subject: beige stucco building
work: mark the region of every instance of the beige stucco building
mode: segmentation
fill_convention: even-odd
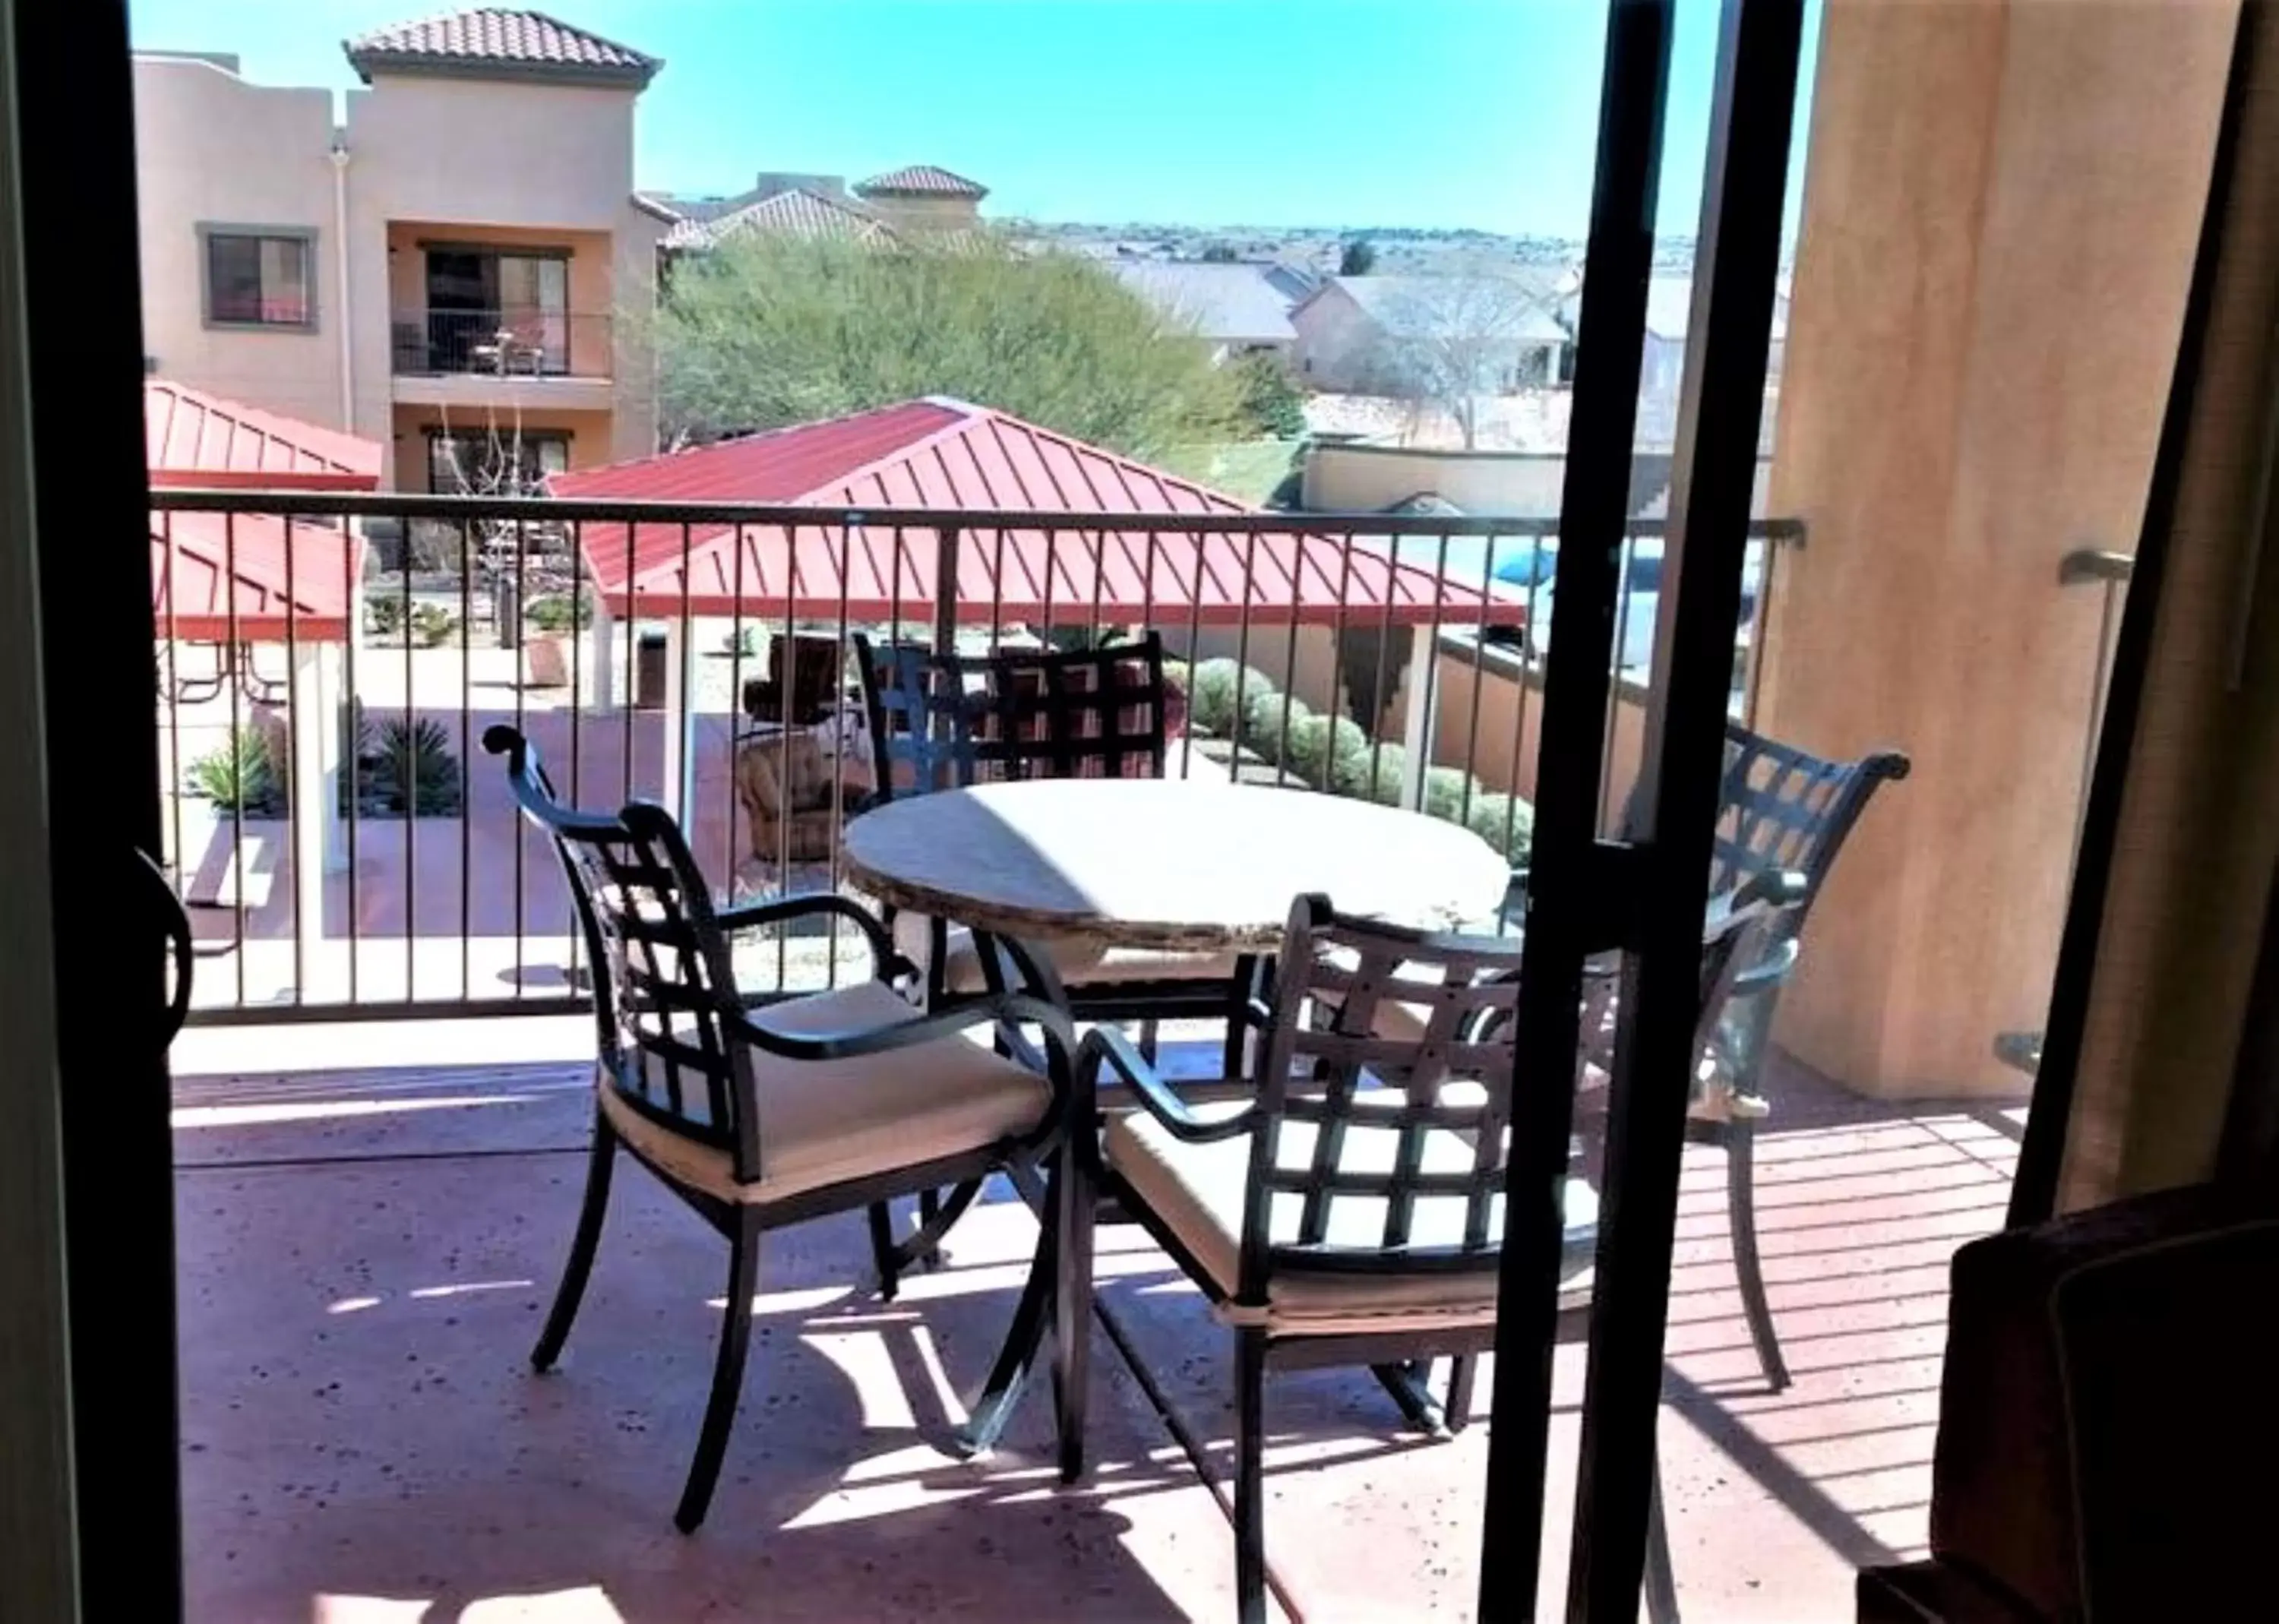
[[[397,489],[497,489],[508,477],[614,461],[655,449],[656,413],[646,317],[653,306],[656,248],[671,220],[633,195],[635,101],[661,64],[636,51],[533,13],[480,11],[407,23],[349,42],[347,54],[366,88],[349,91],[338,119],[331,91],[249,83],[229,56],[142,55],[134,62],[145,352],[151,371],[214,394],[377,439],[388,448],[388,480]]]

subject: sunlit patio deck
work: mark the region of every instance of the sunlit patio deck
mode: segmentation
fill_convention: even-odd
[[[551,1018],[186,1033],[175,1051],[185,1498],[192,1618],[238,1621],[979,1618],[1216,1619],[1232,1613],[1232,1539],[1223,1513],[1103,1338],[1096,1344],[1093,1472],[1073,1490],[1055,1484],[1046,1404],[1025,1405],[1004,1451],[963,1464],[938,1449],[996,1350],[1035,1232],[1011,1199],[981,1207],[953,1233],[949,1266],[877,1301],[858,1218],[791,1229],[764,1254],[754,1360],[712,1520],[691,1540],[669,1518],[704,1391],[725,1262],[721,1245],[646,1177],[621,1176],[587,1304],[557,1375],[533,1376],[526,1358],[566,1245],[582,1173],[589,1023]],[[1677,1567],[1688,1620],[1819,1620],[1848,1616],[1853,1567],[1922,1549],[1950,1252],[2000,1223],[2021,1109],[1867,1104],[1791,1066],[1772,1079],[1778,1115],[1759,1146],[1759,1208],[1767,1272],[1795,1385],[1763,1394],[1732,1284],[1715,1152],[1689,1168],[1677,1257],[1661,1454]],[[1269,1384],[1269,1561],[1305,1620],[1469,1617],[1474,1605],[1486,1425],[1440,1444],[1411,1434],[1363,1371],[1280,1375]],[[1102,1230],[1102,1287],[1186,1418],[1223,1450],[1231,1437],[1230,1345],[1174,1267],[1133,1229]],[[1563,1521],[1584,1362],[1579,1345],[1561,1352],[1552,1497]],[[1564,1528],[1554,1531],[1544,1616],[1554,1614]]]

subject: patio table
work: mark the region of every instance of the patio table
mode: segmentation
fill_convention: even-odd
[[[896,801],[852,820],[842,849],[850,877],[883,903],[956,921],[986,935],[1107,948],[1272,953],[1279,945],[1294,897],[1323,892],[1340,909],[1421,928],[1453,931],[1493,912],[1509,881],[1508,865],[1483,839],[1460,825],[1397,808],[1316,792],[1189,779],[1065,779],[994,783]]]

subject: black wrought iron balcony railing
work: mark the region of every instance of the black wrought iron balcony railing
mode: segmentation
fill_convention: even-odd
[[[701,863],[726,898],[840,884],[840,831],[876,786],[851,645],[855,634],[977,651],[1157,632],[1186,700],[1164,772],[1370,797],[1463,823],[1517,865],[1524,862],[1556,525],[1546,519],[1296,513],[1123,514],[919,510],[165,489],[151,497],[163,808],[171,871],[197,926],[196,1018],[208,1021],[570,1009],[584,994],[583,948],[558,870],[478,747],[487,724],[509,722],[538,744],[569,800],[595,808],[653,798],[679,815]],[[751,984],[822,985],[859,955],[847,938],[763,942]],[[1737,695],[1765,615],[1761,594],[1737,638]],[[1652,617],[1650,569],[1626,579],[1623,616]],[[1800,540],[1800,525],[1779,520],[1755,528],[1762,546]],[[1656,557],[1661,525],[1641,520],[1629,550]]]
[[[393,371],[406,375],[494,374],[503,377],[609,376],[612,370],[612,318],[607,315],[559,310],[439,309],[397,310],[392,316]]]

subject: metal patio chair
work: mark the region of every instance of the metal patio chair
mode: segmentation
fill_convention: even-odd
[[[1281,954],[1271,1021],[1258,1048],[1253,1102],[1232,1113],[1195,1111],[1117,1031],[1100,1027],[1086,1036],[1077,1070],[1077,1111],[1089,1114],[1103,1067],[1115,1074],[1141,1108],[1110,1119],[1101,1139],[1104,1191],[1151,1233],[1201,1290],[1235,1337],[1237,1427],[1234,1497],[1239,1615],[1245,1624],[1264,1620],[1262,1384],[1268,1367],[1370,1366],[1414,1421],[1430,1360],[1469,1358],[1492,1346],[1512,1096],[1519,944],[1505,938],[1431,935],[1336,914],[1326,899],[1305,896],[1294,904]],[[1733,977],[1779,906],[1770,885],[1720,905],[1705,931],[1700,1028],[1707,1034]],[[1569,1275],[1587,1266],[1596,1245],[1595,1214],[1570,1179],[1567,1250]],[[1656,1619],[1675,1617],[1669,1555],[1656,1495],[1647,1593]],[[1449,1427],[1462,1426],[1469,1380],[1445,1407]],[[1409,1013],[1395,1036],[1379,1014],[1395,1004]],[[1062,1419],[1078,1441],[1081,1409]],[[1073,1270],[1089,1280],[1088,1255]]]
[[[749,1337],[762,1232],[1002,1170],[1036,1200],[1048,1199],[1035,1172],[1057,1145],[1070,1087],[1070,1033],[1062,1013],[1033,999],[1000,994],[929,1015],[908,1001],[889,978],[907,972],[881,923],[852,900],[827,892],[717,909],[678,826],[663,808],[638,801],[608,816],[560,805],[533,747],[503,724],[485,732],[485,749],[505,757],[510,784],[526,816],[554,840],[594,965],[599,1053],[593,1143],[582,1207],[560,1286],[531,1361],[541,1372],[554,1365],[579,1309],[598,1243],[618,1150],[625,1151],[730,1242],[726,1306],[705,1417],[674,1521],[690,1533],[704,1520],[733,1421]],[[821,913],[850,920],[871,945],[875,977],[828,992],[764,1000],[739,992],[727,941],[733,932]],[[968,1040],[963,1033],[1000,1023],[1042,1030],[1044,1047],[1008,1042],[1034,1067]]]
[[[1162,777],[1164,766],[1166,693],[1160,634],[1151,632],[1136,641],[1080,651],[1006,650],[989,655],[940,655],[923,647],[854,640],[871,739],[876,782],[872,804],[987,782],[1026,778]],[[1152,1055],[1160,1020],[1194,1019],[1226,1022],[1224,1076],[1238,1075],[1262,967],[1257,955],[1108,949],[1046,944],[1074,1018],[1083,1022],[1139,1022],[1143,1051]],[[987,991],[998,969],[978,952],[971,935],[943,920],[904,915],[891,920],[898,946],[925,969],[929,1003]],[[899,1270],[932,1252],[891,1243],[891,1226],[883,1214],[874,1218],[882,1290],[891,1297]],[[938,1199],[920,1201],[922,1220],[934,1217]]]
[[[1905,779],[1912,767],[1906,755],[1885,749],[1847,762],[1829,761],[1767,738],[1730,720],[1708,890],[1712,899],[1770,876],[1794,875],[1795,894],[1741,964],[1711,1035],[1688,1115],[1687,1140],[1726,1151],[1729,1224],[1738,1285],[1752,1340],[1769,1387],[1777,1392],[1791,1383],[1763,1281],[1754,1211],[1753,1152],[1758,1126],[1771,1112],[1761,1085],[1779,996],[1799,963],[1804,923],[1849,833],[1880,784]],[[1585,1072],[1603,1072],[1610,1053],[1619,954],[1608,954],[1591,969],[1584,1030]],[[1586,1084],[1578,1095],[1578,1127],[1588,1139],[1603,1123],[1604,1094]],[[1515,923],[1524,901],[1526,874],[1516,873],[1504,914],[1507,925]],[[1624,810],[1623,827],[1637,825],[1635,804]]]

